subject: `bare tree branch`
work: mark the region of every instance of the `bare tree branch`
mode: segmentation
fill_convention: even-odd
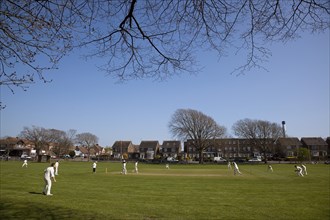
[[[98,137],[96,135],[86,132],[85,133],[81,133],[76,135],[76,142],[82,146],[87,148],[88,152],[88,162],[90,158],[90,152],[91,148],[97,144],[98,142]]]
[[[237,121],[232,127],[233,132],[234,131],[235,135],[241,138],[245,138],[249,140],[251,145],[260,151],[264,156],[266,162],[267,158],[266,155],[271,151],[270,147],[273,147],[273,141],[283,135],[281,126],[278,124],[269,122],[269,121],[258,120],[246,119]]]
[[[285,1],[235,0],[231,1],[221,0],[166,0],[162,1],[152,0],[120,0],[116,1],[100,0],[89,1],[73,0],[24,1],[2,0],[0,6],[0,86],[5,86],[13,92],[16,87],[25,89],[38,78],[43,82],[49,81],[44,75],[47,70],[57,68],[60,60],[74,48],[86,47],[89,51],[85,57],[100,57],[106,62],[99,68],[109,75],[120,80],[125,80],[141,78],[152,78],[158,80],[167,79],[176,74],[197,73],[199,69],[194,54],[198,49],[206,49],[216,51],[220,57],[226,55],[228,51],[234,49],[238,53],[246,53],[246,62],[237,65],[233,72],[242,74],[254,68],[264,68],[263,63],[269,60],[271,53],[267,47],[268,43],[276,41],[284,42],[297,38],[302,31],[319,32],[329,30],[330,23],[329,19],[330,9],[328,0],[289,0]]]

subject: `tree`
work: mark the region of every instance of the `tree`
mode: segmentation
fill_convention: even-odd
[[[304,147],[300,148],[299,147],[297,154],[297,159],[301,162],[305,161],[310,160],[310,153],[308,149],[306,148],[302,148]]]
[[[239,137],[248,139],[251,145],[257,149],[263,154],[265,158],[265,163],[267,160],[267,153],[271,152],[271,148],[273,147],[273,143],[278,137],[282,136],[282,130],[280,124],[274,123],[268,121],[260,120],[244,119],[236,122],[232,127],[234,134]]]
[[[68,154],[69,149],[73,146],[74,141],[76,132],[76,130],[72,129],[66,132],[59,130],[54,129],[50,129],[50,131],[54,144],[52,151],[58,156],[65,155],[63,154]]]
[[[19,136],[22,138],[24,138],[32,142],[34,145],[36,151],[37,157],[38,162],[41,162],[41,158],[40,151],[43,150],[47,150],[48,147],[50,142],[54,139],[53,138],[49,129],[42,128],[42,127],[33,126],[31,127],[24,127],[22,132],[21,132]]]
[[[107,60],[100,68],[120,80],[140,78],[148,78],[161,79],[185,72],[196,72],[196,62],[193,54],[197,48],[212,49],[220,55],[226,54],[228,48],[235,48],[239,52],[246,51],[246,62],[238,66],[236,71],[240,73],[260,66],[263,61],[268,59],[270,52],[265,45],[275,41],[280,41],[284,42],[299,37],[300,31],[320,32],[328,30],[330,25],[329,17],[330,11],[328,0],[317,0],[309,1],[303,0],[271,1],[249,0],[216,1],[200,0],[167,0],[163,1],[153,0],[108,1],[101,0],[89,1],[71,0],[23,1],[3,0],[0,4],[0,86],[6,86],[13,91],[14,86],[26,88],[28,84],[34,82],[35,75],[45,82],[47,81],[43,74],[44,70],[55,68],[62,57],[76,47],[87,47],[89,56],[99,56]]]
[[[178,138],[182,140],[191,140],[192,145],[198,150],[199,154],[199,162],[203,164],[203,153],[205,149],[209,147],[213,144],[215,139],[224,136],[226,132],[226,128],[217,124],[212,118],[202,113],[202,112],[190,109],[178,109],[173,115],[169,123],[169,129],[173,136]]]
[[[98,138],[97,136],[87,132],[85,133],[77,134],[76,137],[76,142],[82,146],[86,147],[88,151],[88,162],[90,158],[90,152],[91,148],[97,144],[98,142]]]
[[[17,86],[25,90],[29,84],[34,82],[36,76],[44,82],[50,81],[44,77],[43,71],[57,68],[57,64],[66,53],[72,49],[72,29],[76,15],[74,12],[74,8],[64,1],[19,1],[5,0],[0,2],[0,48],[1,52],[0,57],[0,86],[5,86],[13,92],[13,88]]]

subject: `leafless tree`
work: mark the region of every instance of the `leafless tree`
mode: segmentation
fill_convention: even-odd
[[[80,145],[87,148],[88,152],[88,162],[90,158],[90,152],[91,148],[95,146],[98,142],[98,137],[95,135],[87,132],[85,133],[77,134],[76,137],[76,142]]]
[[[31,127],[24,127],[22,132],[21,132],[19,136],[32,142],[34,145],[36,151],[37,157],[38,162],[41,162],[41,158],[40,151],[43,150],[48,150],[49,144],[51,141],[52,143],[53,138],[49,129],[42,128],[42,127],[33,126]]]
[[[60,130],[54,129],[50,129],[50,133],[52,138],[53,145],[54,145],[52,150],[57,156],[61,156],[65,154],[67,154],[71,146],[72,148],[75,138],[76,130],[72,129],[66,132]]]
[[[191,140],[192,145],[199,151],[199,162],[203,164],[203,153],[205,149],[213,145],[215,139],[223,137],[226,133],[226,128],[217,124],[212,118],[202,113],[202,112],[190,109],[178,109],[173,115],[169,123],[169,129],[173,136],[178,138],[184,141],[187,140]]]
[[[176,74],[195,72],[199,69],[196,65],[194,53],[201,48],[214,50],[221,56],[226,54],[229,48],[233,48],[240,52],[245,52],[246,62],[238,65],[235,71],[239,74],[252,68],[263,67],[262,62],[268,59],[270,52],[267,48],[267,43],[278,41],[286,41],[297,38],[302,31],[319,32],[328,30],[330,9],[329,0],[288,0],[284,1],[276,0],[271,1],[251,0],[220,0],[216,1],[208,0],[118,0],[114,1],[104,0],[85,1],[81,0],[56,0],[40,1],[32,0],[26,1],[3,0],[0,4],[0,85],[9,87],[13,92],[14,85],[25,89],[28,84],[34,82],[35,74],[43,81],[47,81],[43,74],[44,70],[56,68],[59,60],[73,48],[86,46],[91,51],[86,55],[93,56],[99,56],[106,60],[103,66],[99,67],[110,75],[121,80],[140,78],[164,79]]]
[[[56,68],[58,62],[66,53],[72,49],[72,28],[75,21],[75,15],[73,6],[70,6],[69,1],[23,1],[5,0],[0,2],[0,77],[1,75],[0,85],[8,87],[13,92],[13,88],[17,86],[25,90],[29,84],[34,82],[36,74],[43,82],[49,81],[43,76],[43,71]]]
[[[282,131],[281,125],[276,123],[268,122],[270,121],[258,120],[248,119],[244,119],[236,122],[232,127],[234,134],[239,137],[248,139],[251,145],[260,151],[264,156],[266,163],[267,158],[266,154],[272,152],[273,142],[279,137],[283,136]]]

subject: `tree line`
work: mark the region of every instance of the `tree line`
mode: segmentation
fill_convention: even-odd
[[[38,161],[41,162],[40,151],[42,150],[47,146],[52,145],[52,151],[58,156],[62,155],[67,154],[68,150],[75,144],[77,144],[86,147],[88,151],[88,155],[89,157],[89,152],[91,148],[98,143],[98,137],[92,133],[86,132],[77,134],[77,130],[71,129],[66,132],[61,130],[55,129],[48,129],[41,127],[35,126],[30,127],[24,127],[19,136],[20,137],[28,140],[33,143],[38,157]]]
[[[191,109],[179,109],[174,112],[171,118],[168,125],[169,130],[173,137],[182,141],[191,140],[193,145],[199,152],[199,157],[202,161],[204,150],[213,145],[215,139],[223,138],[228,136],[227,129],[225,126],[220,125],[211,117],[199,111]],[[77,130],[71,129],[67,132],[55,129],[48,129],[35,126],[30,127],[24,127],[19,136],[32,142],[35,147],[37,156],[43,148],[52,144],[53,152],[58,156],[66,154],[69,148],[76,144],[86,147],[88,151],[98,143],[98,137],[95,135],[88,132],[77,134]],[[231,127],[236,137],[248,139],[261,153],[266,153],[268,143],[269,139],[276,139],[284,136],[282,128],[280,124],[263,120],[251,119],[243,119],[238,121]]]
[[[191,144],[198,150],[200,163],[203,163],[203,153],[206,149],[214,144],[214,140],[226,137],[227,133],[226,127],[220,125],[211,117],[199,111],[191,109],[178,109],[173,115],[168,126],[173,136],[183,141],[187,140],[191,140]],[[264,120],[250,119],[239,119],[232,127],[233,133],[238,137],[248,139],[252,145],[266,155],[269,139],[276,139],[285,135],[280,124]]]

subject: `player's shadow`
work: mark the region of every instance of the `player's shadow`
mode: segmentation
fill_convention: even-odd
[[[28,192],[31,194],[42,195],[44,193],[38,192]]]

